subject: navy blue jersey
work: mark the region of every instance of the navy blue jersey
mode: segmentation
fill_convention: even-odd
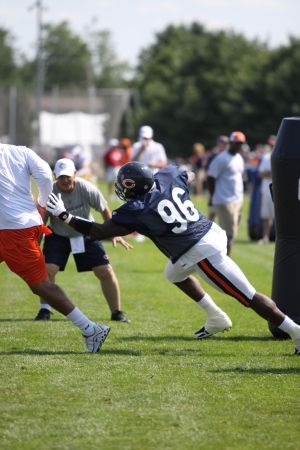
[[[120,225],[122,225],[132,232],[136,231],[150,238],[159,249],[163,253],[174,263],[206,234],[213,223],[199,212],[190,199],[187,182],[187,172],[174,165],[168,165],[157,172],[154,177],[155,183],[155,187],[152,191],[133,200],[123,205],[112,213],[112,220]]]

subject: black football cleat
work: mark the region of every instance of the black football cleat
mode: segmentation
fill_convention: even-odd
[[[115,310],[111,315],[111,320],[116,321],[126,322],[130,322],[130,321],[124,314],[121,310]]]
[[[34,320],[37,321],[42,321],[40,320],[46,321],[50,320],[51,311],[45,308],[41,308],[39,311],[38,315],[36,316]]]

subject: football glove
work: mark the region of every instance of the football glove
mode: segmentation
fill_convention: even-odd
[[[61,193],[60,195],[59,193],[57,197],[54,193],[51,193],[48,198],[48,200],[46,204],[46,210],[56,217],[63,221],[67,223],[69,223],[72,217],[72,215],[67,212],[65,208],[65,206],[61,198]]]

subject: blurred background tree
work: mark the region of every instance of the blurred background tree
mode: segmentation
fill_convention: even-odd
[[[86,87],[107,88],[138,87],[141,106],[139,113],[133,112],[135,130],[130,137],[135,140],[139,126],[147,124],[154,128],[156,139],[164,144],[169,156],[189,156],[194,142],[201,141],[208,149],[215,145],[216,136],[238,130],[244,131],[251,147],[260,142],[265,143],[269,134],[276,134],[283,117],[300,115],[300,40],[291,36],[288,45],[270,49],[267,44],[254,40],[248,40],[242,35],[227,31],[207,31],[201,23],[194,23],[189,26],[169,26],[155,37],[155,42],[140,53],[138,68],[134,69],[127,62],[118,60],[111,32],[107,30],[89,30],[83,37],[73,32],[68,22],[43,25],[43,46],[44,86],[47,91],[57,84],[60,90]],[[1,63],[0,70],[1,86],[19,85],[34,88],[36,81],[36,59],[21,58],[14,46],[14,41],[8,30],[0,28],[0,49]]]
[[[10,32],[4,28],[0,28],[0,54],[1,58],[0,71],[0,83],[6,85],[18,84],[18,78],[17,53],[17,51],[14,46],[14,39]]]

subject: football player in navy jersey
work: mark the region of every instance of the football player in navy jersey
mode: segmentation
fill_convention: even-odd
[[[218,307],[204,290],[198,280],[191,274],[195,273],[216,289],[233,297],[245,306],[251,308],[259,315],[290,335],[296,347],[295,354],[300,355],[300,327],[280,311],[272,300],[263,294],[257,292],[240,269],[227,255],[227,240],[225,231],[201,214],[194,205],[189,196],[188,185],[196,178],[193,172],[182,170],[177,165],[170,165],[158,171],[154,176],[148,166],[140,162],[130,162],[121,167],[115,182],[116,193],[125,204],[113,212],[111,219],[102,224],[95,223],[72,215],[67,212],[61,199],[52,193],[47,203],[47,210],[82,234],[102,240],[116,236],[124,236],[136,231],[150,238],[154,243],[169,259],[165,272],[167,279],[174,284],[206,311],[207,319],[205,325],[194,335],[195,339],[202,339],[231,328],[232,323],[228,316]]]

